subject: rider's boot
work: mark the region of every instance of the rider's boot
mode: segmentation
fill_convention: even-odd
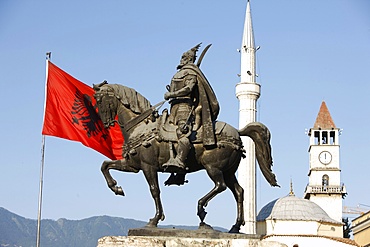
[[[162,166],[167,168],[170,167],[175,167],[185,171],[186,165],[185,166],[185,161],[190,150],[191,146],[190,147],[191,144],[188,138],[187,137],[183,137],[178,140],[178,145],[176,150],[177,152],[177,154],[175,158],[171,158]]]
[[[185,170],[186,168],[185,161],[188,155],[191,148],[191,144],[189,139],[187,137],[183,137],[179,139],[178,144],[177,150],[177,154],[174,160],[177,163],[174,165],[178,165],[181,168]]]

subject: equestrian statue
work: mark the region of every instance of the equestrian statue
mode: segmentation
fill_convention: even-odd
[[[147,222],[147,227],[157,227],[159,221],[165,218],[160,196],[160,191],[158,181],[158,172],[171,173],[164,185],[184,185],[186,174],[205,169],[209,177],[214,183],[214,187],[203,197],[198,201],[197,214],[200,219],[200,228],[210,228],[204,221],[206,214],[205,208],[211,199],[229,187],[237,203],[237,219],[229,232],[237,234],[244,223],[243,207],[244,191],[239,184],[235,175],[241,159],[245,157],[245,151],[240,136],[248,136],[254,141],[257,160],[264,176],[271,186],[278,186],[275,176],[271,171],[272,163],[270,140],[270,132],[266,126],[258,122],[252,122],[239,131],[227,123],[216,121],[220,108],[215,94],[210,84],[200,69],[201,62],[210,45],[205,48],[196,63],[196,54],[201,45],[200,43],[182,55],[177,73],[173,77],[170,84],[166,86],[167,91],[164,95],[164,100],[169,100],[170,114],[166,108],[158,115],[158,107],[162,106],[164,101],[154,106],[144,97],[134,89],[117,84],[109,84],[105,81],[93,86],[99,115],[106,129],[118,123],[125,141],[122,152],[123,160],[107,160],[103,162],[101,169],[109,188],[117,195],[124,195],[123,191],[108,171],[112,169],[124,172],[132,172],[136,173],[142,170],[149,185],[150,191],[155,203],[156,212],[154,217]]]

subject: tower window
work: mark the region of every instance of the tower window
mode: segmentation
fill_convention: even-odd
[[[318,131],[314,131],[314,143],[315,145],[319,145],[320,144],[319,139],[320,141],[320,132]]]
[[[327,131],[323,131],[322,133],[322,137],[321,141],[322,139],[322,144],[329,144],[328,141],[328,132]]]
[[[322,180],[322,182],[323,190],[326,191],[328,186],[329,186],[329,177],[327,174],[323,175]]]
[[[330,131],[330,143],[331,145],[335,144],[335,140],[336,142],[335,137],[335,131]]]

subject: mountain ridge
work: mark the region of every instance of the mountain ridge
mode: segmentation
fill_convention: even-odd
[[[57,220],[45,219],[41,219],[41,230],[40,245],[44,247],[95,247],[99,238],[106,236],[127,236],[129,229],[144,227],[147,222],[131,219],[102,215],[104,216],[94,216],[79,220],[72,220],[61,218]],[[11,212],[0,206],[0,247],[10,246],[15,247],[36,247],[37,220],[33,219],[29,219]],[[160,227],[167,228],[192,229],[194,230],[198,228],[197,226],[183,226],[167,225]],[[226,231],[226,230],[215,226],[215,230]]]

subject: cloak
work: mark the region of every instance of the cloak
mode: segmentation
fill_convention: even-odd
[[[201,111],[202,116],[203,134],[203,145],[207,146],[208,145],[215,145],[216,141],[214,133],[214,127],[213,123],[217,118],[220,109],[218,101],[216,96],[211,86],[206,78],[198,66],[192,63],[184,65],[181,69],[184,70],[190,70],[191,74],[197,75],[197,82],[199,94],[199,103],[202,107],[202,113]]]

